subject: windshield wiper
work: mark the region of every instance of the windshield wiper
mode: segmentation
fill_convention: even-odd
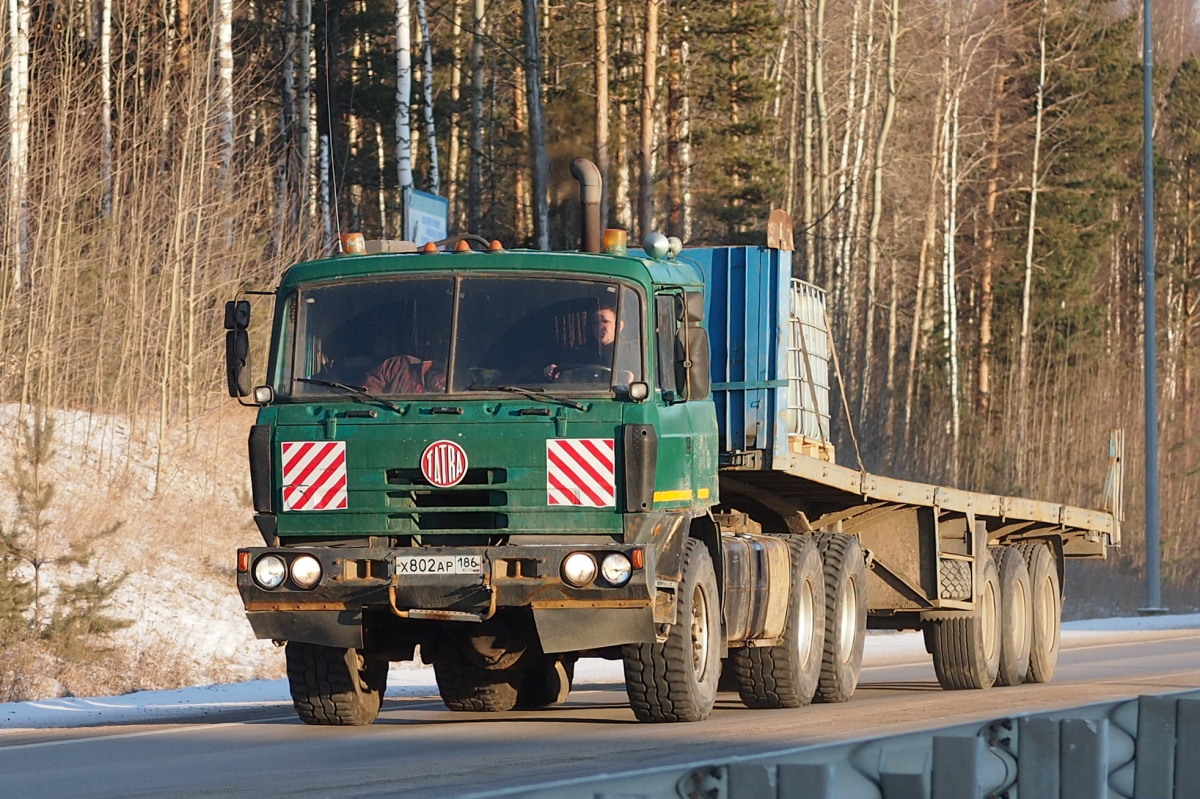
[[[579,410],[585,410],[585,406],[580,403],[570,399],[549,394],[543,389],[535,389],[512,385],[491,386],[483,385],[470,385],[467,390],[476,391],[501,391],[519,394],[531,399],[548,402],[555,402]]]
[[[334,388],[345,391],[355,396],[376,402],[398,413],[403,414],[403,410],[393,402],[369,392],[363,387],[328,380],[294,377],[294,382],[324,386]]]

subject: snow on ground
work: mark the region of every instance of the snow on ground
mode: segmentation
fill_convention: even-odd
[[[165,691],[143,691],[115,697],[87,698],[74,697],[0,705],[0,736],[24,730],[122,723],[142,723],[166,719],[199,719],[222,710],[276,707],[282,716],[291,717],[292,711],[286,680],[255,680],[233,684],[213,685]],[[1062,639],[1065,646],[1163,630],[1200,629],[1200,614],[1085,620],[1064,623]],[[921,634],[912,632],[898,633],[873,633],[868,636],[864,661],[867,665],[891,661],[927,658]],[[387,697],[436,696],[436,688],[431,667],[393,666],[389,674]],[[589,659],[578,662],[574,683],[577,687],[624,683],[621,662]]]

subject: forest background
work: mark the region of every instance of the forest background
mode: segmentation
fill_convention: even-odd
[[[334,251],[340,231],[400,238],[400,194],[411,187],[448,198],[451,228],[518,246],[575,248],[578,226],[571,157],[590,156],[605,174],[604,216],[636,241],[655,229],[696,244],[763,243],[770,210],[790,212],[796,231],[798,275],[828,289],[847,410],[838,415],[839,460],[852,459],[851,420],[863,466],[892,476],[1100,507],[1110,428],[1126,430],[1124,547],[1067,586],[1077,609],[1132,611],[1142,602],[1143,451],[1141,3],[1092,0],[718,0],[209,0],[12,0],[4,19],[0,249],[0,401],[17,409],[5,432],[11,506],[0,529],[0,645],[32,651],[25,666],[96,656],[99,641],[127,624],[110,602],[127,572],[90,569],[111,535],[169,549],[181,528],[151,514],[80,519],[63,510],[40,466],[53,457],[53,420],[64,411],[119,422],[128,435],[103,447],[95,465],[113,509],[165,495],[164,475],[201,452],[226,451],[240,470],[241,434],[226,435],[222,306],[241,289],[270,289],[290,262]],[[1160,0],[1154,5],[1159,390],[1164,604],[1196,607],[1200,552],[1194,521],[1200,490],[1197,327],[1200,317],[1200,9],[1190,0]],[[227,540],[201,502],[185,538],[215,575],[229,584]],[[116,466],[136,457],[152,474],[134,488]],[[247,492],[210,500],[249,519]]]

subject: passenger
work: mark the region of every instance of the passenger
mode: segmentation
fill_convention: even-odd
[[[412,355],[397,355],[387,359],[366,374],[363,385],[367,392],[375,394],[408,394],[446,391],[446,372],[444,367],[431,360],[424,360]]]

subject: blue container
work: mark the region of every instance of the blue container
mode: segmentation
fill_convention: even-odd
[[[710,335],[713,390],[720,432],[722,465],[770,467],[772,463],[785,464],[808,443],[826,444],[830,441],[829,420],[830,353],[824,291],[792,277],[792,252],[750,246],[687,249],[679,257],[700,267],[706,286],[706,325]]]

